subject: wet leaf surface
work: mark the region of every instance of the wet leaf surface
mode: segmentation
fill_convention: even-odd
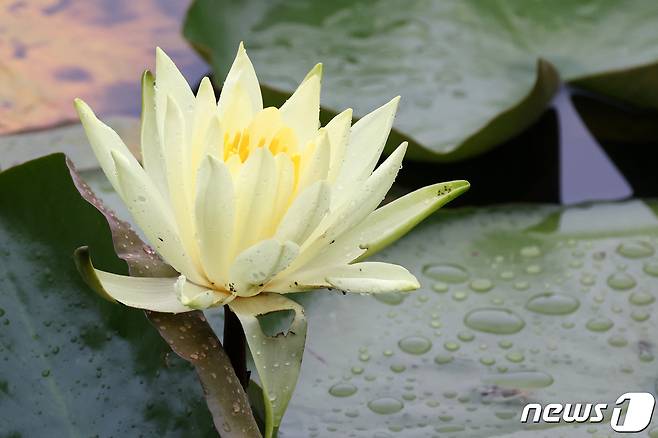
[[[210,61],[221,81],[229,66],[238,43],[244,39],[263,84],[290,92],[315,62],[324,61],[323,104],[335,111],[354,106],[355,115],[361,116],[383,103],[394,94],[401,94],[403,98],[395,125],[401,136],[414,139],[410,158],[449,161],[478,154],[517,134],[537,119],[557,88],[556,76],[537,66],[540,58],[554,65],[562,79],[605,95],[646,106],[656,107],[658,85],[652,72],[658,59],[658,49],[654,30],[658,12],[658,4],[650,0],[638,0],[624,6],[609,0],[534,2],[520,1],[451,1],[435,2],[420,0],[406,3],[404,7],[388,1],[341,1],[328,4],[306,1],[264,3],[196,0],[190,8],[184,30],[186,37]],[[398,141],[400,136],[394,134],[390,143]]]
[[[127,265],[114,254],[110,230],[104,217],[81,197],[72,182],[63,155],[52,155],[0,173],[0,343],[0,407],[0,430],[8,436],[87,436],[91,433],[107,436],[217,436],[198,382],[190,366],[172,353],[140,311],[112,304],[96,296],[83,282],[73,263],[73,249],[88,244],[99,268],[125,274]]]
[[[518,422],[524,403],[577,402],[607,403],[613,405],[618,396],[629,391],[655,392],[657,379],[655,302],[658,285],[658,222],[655,203],[629,202],[562,209],[551,206],[514,206],[439,212],[393,246],[374,258],[406,265],[419,277],[424,288],[412,294],[373,297],[344,296],[324,291],[294,296],[305,307],[309,323],[308,343],[299,384],[281,428],[281,437],[375,437],[495,437],[569,437],[614,436],[609,423],[529,427]]]

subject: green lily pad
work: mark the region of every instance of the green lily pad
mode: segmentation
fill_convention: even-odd
[[[525,403],[614,403],[621,394],[633,391],[655,393],[657,379],[656,294],[658,287],[658,222],[654,204],[633,201],[562,209],[554,206],[515,206],[439,212],[393,246],[376,255],[376,259],[403,264],[419,277],[423,289],[411,294],[382,296],[347,296],[323,291],[294,296],[304,305],[309,323],[308,341],[299,384],[281,428],[287,437],[482,437],[503,436],[526,437],[575,437],[614,436],[608,420],[598,424],[523,425],[518,421]]]
[[[418,0],[401,4],[388,1],[344,1],[325,3],[305,0],[272,2],[196,0],[189,9],[184,28],[184,35],[211,63],[219,77],[223,78],[230,64],[239,41],[244,39],[262,83],[289,94],[312,65],[320,60],[325,65],[323,104],[335,111],[354,106],[355,115],[362,116],[398,93],[403,98],[389,146],[403,137],[412,139],[409,158],[443,161],[458,160],[481,153],[520,132],[537,119],[556,91],[559,81],[551,63],[564,81],[616,98],[650,107],[658,106],[658,85],[655,74],[658,52],[655,36],[655,24],[658,17],[658,3],[650,0],[637,0],[627,5],[611,0],[532,2],[524,0],[488,1],[433,1]]]
[[[97,267],[119,273],[127,273],[126,264],[115,256],[109,227],[103,215],[81,197],[73,184],[63,154],[46,157],[0,172],[0,375],[0,429],[2,436],[164,436],[168,437],[217,436],[198,381],[190,365],[177,357],[151,326],[142,312],[104,301],[85,285],[73,262],[73,251],[79,246],[90,245]]]

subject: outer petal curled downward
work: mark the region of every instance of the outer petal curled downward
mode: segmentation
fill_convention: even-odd
[[[81,247],[75,251],[75,262],[84,280],[98,293],[104,298],[117,301],[131,307],[161,312],[174,313],[180,313],[194,310],[197,304],[201,303],[201,299],[207,296],[208,289],[187,281],[183,276],[164,278],[138,277],[125,276],[94,269],[87,247]],[[231,295],[212,290],[213,298],[213,304],[230,300]],[[188,305],[184,305],[181,301],[181,295],[186,297]]]

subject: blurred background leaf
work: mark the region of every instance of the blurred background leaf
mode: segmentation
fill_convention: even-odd
[[[636,0],[622,4],[614,0],[560,1],[434,1],[418,0],[401,5],[388,1],[344,1],[324,3],[305,0],[268,2],[219,0],[195,0],[189,10],[184,27],[184,35],[211,63],[219,79],[223,80],[239,41],[244,40],[261,79],[267,86],[290,93],[317,59],[325,63],[323,104],[335,111],[354,105],[356,116],[362,116],[398,93],[404,97],[395,124],[400,136],[412,139],[410,158],[439,161],[454,161],[479,154],[521,132],[537,119],[556,91],[558,82],[555,72],[536,61],[543,59],[554,66],[563,80],[614,98],[653,108],[658,106],[658,84],[653,73],[658,57],[658,39],[654,31],[658,16],[658,3],[650,0]],[[397,144],[399,138],[395,134],[390,141]]]

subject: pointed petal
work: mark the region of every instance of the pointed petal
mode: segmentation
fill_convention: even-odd
[[[254,114],[263,109],[262,97],[258,80],[253,66],[241,42],[236,57],[226,78],[219,98],[218,107],[221,114],[225,114],[233,110],[233,106],[234,102],[242,100],[248,103],[249,111]],[[235,96],[236,90],[239,90],[239,96]]]
[[[235,195],[232,178],[228,167],[222,162],[209,155],[204,161],[199,170],[195,211],[196,211],[197,239],[199,245],[201,258],[204,269],[211,282],[217,285],[224,285],[227,279],[230,251],[235,219]]]
[[[298,254],[299,248],[294,242],[287,241],[282,243],[275,239],[269,239],[251,246],[238,255],[231,266],[229,273],[229,290],[242,297],[257,295],[273,277],[287,267]]]
[[[208,77],[204,77],[201,82],[197,93],[194,114],[194,125],[189,127],[192,129],[192,138],[190,156],[191,154],[191,170],[195,172],[198,168],[200,162],[205,156],[206,142],[211,122],[218,114],[216,107],[216,101],[212,85]]]
[[[317,181],[326,179],[329,168],[331,154],[328,133],[322,128],[318,133],[313,146],[306,148],[303,152],[302,160],[300,164],[301,176],[297,188],[298,191],[304,190],[307,187]]]
[[[240,320],[246,336],[263,389],[263,398],[266,414],[265,425],[266,429],[264,436],[268,437],[272,436],[273,429],[277,429],[290,400],[297,382],[301,365],[307,330],[307,324],[303,308],[295,302],[277,294],[263,293],[253,297],[245,299],[239,297],[228,305]],[[256,316],[264,315],[273,312],[291,310],[295,313],[288,331],[277,336],[269,336],[264,333]],[[277,368],[274,364],[281,364]]]
[[[113,301],[117,301],[131,307],[169,313],[179,313],[194,310],[183,305],[177,297],[176,285],[178,278],[174,277],[164,278],[142,277],[132,277],[115,274],[95,269],[91,261],[88,247],[80,247],[74,253],[74,262],[83,279],[93,290],[104,298]],[[191,283],[180,285],[187,289],[202,289]]]
[[[176,270],[199,284],[204,284],[202,277],[187,255],[180,239],[169,205],[164,202],[161,195],[141,167],[130,166],[128,160],[119,153],[113,151],[112,156],[116,168],[119,187],[118,191],[137,224],[144,233],[149,243],[155,248],[162,258]]]
[[[376,210],[357,226],[343,234],[332,244],[327,246],[305,265],[303,269],[316,269],[321,266],[346,264],[358,260],[362,260],[374,254],[394,242],[412,229],[419,223],[442,206],[468,190],[471,185],[466,181],[453,181],[424,187],[406,195]]]
[[[347,230],[351,229],[367,217],[381,202],[392,185],[401,167],[401,164],[408,144],[404,142],[388,157],[356,191],[355,195],[339,208],[333,216],[330,224],[323,236],[326,240],[331,241]]]
[[[239,132],[248,127],[253,118],[260,110],[253,107],[249,99],[249,95],[245,88],[242,84],[238,83],[232,89],[230,94],[226,99],[226,104],[217,110],[220,116],[222,125],[232,133]],[[222,93],[219,101],[224,94]]]
[[[164,144],[171,208],[173,212],[180,238],[186,252],[199,271],[200,265],[198,250],[195,239],[195,226],[193,222],[192,203],[193,195],[192,188],[194,175],[191,171],[189,160],[189,154],[186,148],[186,139],[185,125],[182,114],[175,100],[170,97],[167,102],[166,118],[164,124]]]
[[[165,161],[156,118],[155,101],[155,78],[149,70],[144,72],[142,79],[142,100],[141,131],[140,140],[143,166],[149,176],[164,197],[168,196],[168,186],[166,178],[166,174]]]
[[[209,122],[208,128],[205,134],[203,150],[201,154],[202,158],[210,155],[222,161],[224,154],[223,152],[224,148],[223,131],[220,120],[219,115],[214,115]]]
[[[365,262],[334,268],[325,273],[326,281],[332,286],[344,292],[369,293],[377,293],[397,291],[409,291],[417,289],[420,287],[418,280],[404,268],[398,265],[378,262]]]
[[[284,122],[294,130],[300,145],[303,146],[314,137],[319,126],[319,113],[322,66],[318,63],[307,75],[307,76],[290,98],[282,105],[280,109]]]
[[[237,245],[233,254],[240,252],[261,238],[269,223],[275,195],[276,185],[276,166],[274,158],[268,149],[258,148],[251,153],[241,169],[236,184],[236,230],[235,235]]]
[[[286,213],[278,228],[275,236],[278,240],[283,241],[289,240],[301,245],[315,229],[327,213],[329,208],[331,191],[330,186],[324,181],[318,181],[299,194]]]
[[[330,245],[344,233],[353,228],[363,221],[381,202],[390,188],[398,173],[407,147],[406,142],[400,145],[375,171],[367,180],[356,189],[356,193],[336,210],[331,212],[303,245],[299,256],[283,275],[289,278],[295,270],[301,269],[318,255],[326,246]]]
[[[169,96],[175,100],[177,104],[181,109],[187,125],[191,128],[193,124],[195,101],[195,97],[186,80],[174,63],[164,51],[158,47],[156,50],[156,79],[155,96],[157,117],[160,133],[163,133],[163,125],[166,113],[166,106]],[[191,135],[190,131],[187,135]]]
[[[333,118],[325,127],[329,137],[331,156],[328,176],[327,178],[329,182],[334,182],[338,176],[339,172],[343,165],[345,150],[348,142],[352,118],[352,109],[347,109]]]
[[[112,152],[117,153],[125,158],[129,167],[141,167],[137,161],[116,132],[97,118],[91,109],[85,102],[80,99],[75,99],[75,106],[84,129],[94,153],[100,165],[108,179],[116,191],[120,193],[115,166],[112,157]]]
[[[282,217],[290,206],[290,202],[294,187],[295,181],[295,172],[293,163],[288,154],[279,154],[275,156],[277,179],[277,183],[274,204],[272,209],[271,226],[268,232],[270,235],[275,232],[277,226],[280,222]]]
[[[345,153],[343,163],[336,179],[335,199],[338,204],[348,198],[361,181],[365,181],[372,172],[380,157],[391,129],[393,121],[399,102],[399,96],[365,116],[355,123],[352,127]]]
[[[194,310],[180,303],[176,286],[178,278],[162,278],[134,277],[118,275],[98,270],[94,270],[105,291],[116,300],[128,306],[137,308],[170,313],[179,313]],[[191,289],[203,289],[189,282],[184,287]]]
[[[470,188],[470,184],[463,180],[436,184],[419,189],[376,210],[350,233],[350,237],[356,237],[357,233],[362,233],[359,245],[367,251],[362,257],[369,257],[394,242],[407,233],[423,220],[442,206],[464,193]]]

